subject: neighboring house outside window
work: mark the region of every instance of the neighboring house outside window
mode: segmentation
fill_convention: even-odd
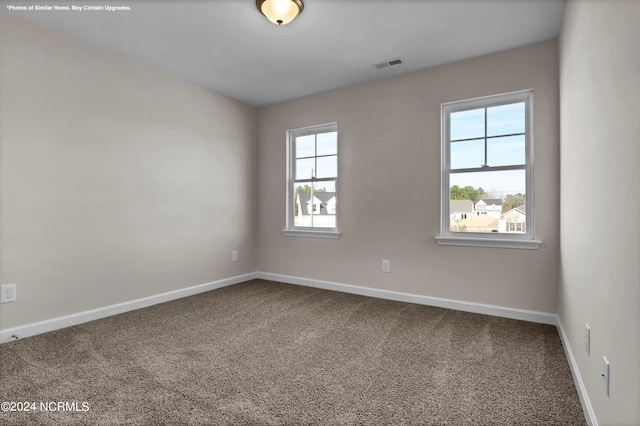
[[[538,248],[541,242],[535,240],[533,187],[533,90],[522,91],[442,104],[442,165],[441,234],[435,239],[441,245],[468,245],[513,248]],[[522,215],[510,225],[502,225],[506,212],[512,210],[517,206],[522,206]],[[461,211],[460,201],[472,201],[472,212]]]
[[[450,212],[452,220],[465,219],[472,214],[473,210],[473,202],[470,200],[450,200]]]
[[[522,204],[506,212],[500,216],[499,223],[499,232],[512,232],[522,233],[526,232],[526,205]]]
[[[287,194],[286,227],[283,231],[284,235],[297,236],[308,236],[332,238],[338,238],[340,234],[338,230],[337,186],[338,180],[338,134],[337,123],[322,125],[287,131],[287,157],[288,161],[287,180]]]
[[[473,214],[473,202],[470,200],[450,200],[450,222],[452,227],[463,230],[463,228],[466,228],[466,219]]]
[[[336,212],[335,203],[335,192],[314,192],[313,210],[311,207],[312,205],[310,198],[311,194],[310,192],[297,192],[295,202],[297,206],[303,206],[296,209],[297,213],[295,219],[296,226],[301,227],[311,227],[313,222],[313,226],[318,227],[332,227],[335,222],[335,216]]]
[[[496,219],[499,219],[501,213],[502,205],[502,199],[482,199],[475,202],[474,209],[476,216],[484,215],[485,216],[490,216]]]

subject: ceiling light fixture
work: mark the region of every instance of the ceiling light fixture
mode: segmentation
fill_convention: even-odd
[[[304,7],[304,4],[302,0],[256,0],[256,5],[259,11],[270,21],[278,25],[286,24],[292,21],[297,15],[301,13]]]

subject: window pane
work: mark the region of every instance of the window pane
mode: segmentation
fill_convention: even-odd
[[[450,144],[450,157],[451,169],[472,168],[476,168],[481,167],[484,163],[484,139],[476,140],[460,142],[454,142]]]
[[[328,133],[322,133],[317,135],[317,155],[326,155],[337,154],[337,132],[330,132]]]
[[[525,171],[520,170],[506,171],[461,173],[451,173],[450,178],[450,204],[449,208],[450,230],[454,232],[490,232],[494,233],[517,232],[516,229],[525,229],[526,218]]]
[[[525,178],[525,170],[510,170],[508,171],[490,171],[484,172],[450,173],[450,186],[457,185],[462,188],[467,186],[471,186],[476,189],[480,188],[492,198],[502,198],[508,194],[525,193],[526,189]]]
[[[308,179],[312,178],[312,170],[315,175],[315,158],[308,159],[302,159],[296,160],[296,169],[295,178],[296,180],[303,179]]]
[[[484,125],[484,118],[485,108],[450,113],[450,140],[455,140],[484,137],[485,136]]]
[[[495,136],[520,133],[525,133],[525,103],[523,102],[518,103],[503,105],[487,108],[487,136]]]
[[[336,220],[337,206],[335,188],[335,181],[322,182],[298,184],[294,184],[294,222],[295,226],[321,228],[334,228],[336,225]],[[313,186],[313,199],[311,198],[312,190]]]
[[[494,166],[514,165],[525,164],[525,135],[519,135],[517,136],[513,136],[487,139],[487,160],[489,166]]]
[[[318,169],[315,177],[319,178],[336,177],[337,175],[337,156],[330,156],[326,157],[317,157],[317,167]]]
[[[303,136],[297,137],[295,141],[296,147],[296,158],[299,158],[315,156],[315,135],[309,135],[307,136]]]

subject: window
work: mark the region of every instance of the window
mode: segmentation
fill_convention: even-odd
[[[338,180],[338,138],[337,123],[323,125],[287,131],[288,145],[287,153],[288,161],[287,186],[286,227],[283,231],[284,235],[309,236],[331,238],[338,238],[340,234],[338,230],[337,184]]]
[[[524,225],[524,223],[509,223],[508,230],[508,232],[525,232]]]
[[[533,137],[532,130],[533,92],[529,90],[442,104],[442,168],[441,235],[435,238],[440,245],[461,245],[537,249],[541,242],[534,239],[533,164]],[[470,200],[473,204],[473,211],[469,218],[455,221],[450,208],[452,200]],[[507,223],[513,212],[518,212],[518,224]]]

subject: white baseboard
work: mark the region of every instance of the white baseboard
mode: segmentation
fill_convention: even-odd
[[[64,328],[138,309],[190,296],[258,278],[257,272],[246,274],[164,293],[82,312],[7,329],[0,330],[0,344],[15,340],[14,335],[21,339],[27,337]]]
[[[557,327],[572,374],[574,382],[585,416],[587,422],[589,426],[599,426],[592,406],[590,402],[586,388],[580,374],[579,368],[575,359],[561,320],[558,315],[557,320]]]
[[[557,318],[555,314],[476,303],[413,294],[358,286],[277,274],[262,272],[257,272],[257,277],[262,279],[317,288],[391,300],[418,304],[438,307],[513,319],[553,325],[557,325]]]
[[[351,285],[284,275],[261,272],[254,272],[246,274],[151,296],[104,307],[6,329],[0,329],[0,344],[15,340],[14,335],[23,338],[44,333],[130,311],[224,287],[258,278],[269,280],[361,295],[366,296],[444,308],[553,325],[557,325],[557,316],[553,314],[454,300]]]

